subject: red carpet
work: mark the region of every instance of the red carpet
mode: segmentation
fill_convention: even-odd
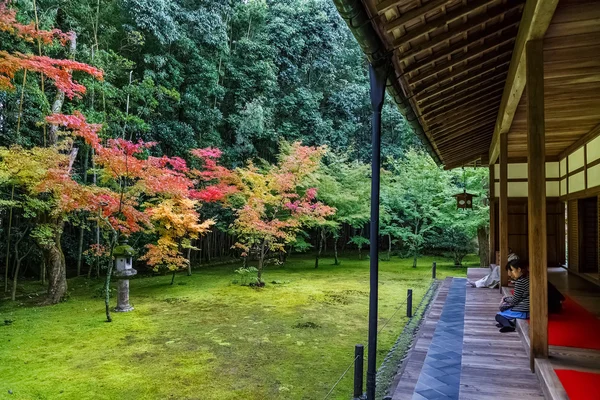
[[[571,400],[600,400],[600,374],[570,370],[554,370],[566,391],[570,399]]]
[[[550,345],[591,349],[600,350],[600,342],[599,338],[600,330],[600,320],[593,314],[588,311],[570,298],[565,295],[566,299],[563,303],[563,308],[560,314],[550,314],[548,332]],[[600,400],[600,394],[596,399]]]

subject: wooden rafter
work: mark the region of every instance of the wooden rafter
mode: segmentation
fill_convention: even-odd
[[[511,34],[513,37],[520,19],[517,14],[506,19],[501,23],[488,26],[484,29],[476,34],[468,35],[467,38],[459,41],[407,66],[403,71],[406,74],[419,70],[433,63],[444,59],[456,52],[470,47],[488,39],[504,34]],[[430,50],[441,42],[437,42],[425,48],[421,51]],[[437,36],[432,39],[433,40],[437,39]]]
[[[459,125],[462,125],[463,123],[475,120],[490,113],[495,113],[497,109],[498,105],[497,103],[491,103],[486,106],[482,107],[478,107],[474,109],[469,113],[465,113],[455,118],[449,123],[438,123],[430,124],[430,128],[429,132],[433,135],[437,135],[442,134]]]
[[[488,100],[492,98],[496,95],[499,95],[502,91],[502,87],[497,89],[490,92],[485,96],[476,96],[473,98],[469,98],[469,100],[459,105],[461,106],[466,106],[466,105],[480,102],[484,100]],[[445,106],[438,109],[432,109],[420,115],[424,118],[428,120],[428,116],[433,112],[440,114],[451,112],[453,112],[454,108],[449,108]]]
[[[463,82],[454,82],[454,85],[450,85],[440,88],[436,91],[426,92],[422,92],[422,94],[415,96],[416,100],[419,104],[427,102],[429,100],[437,101],[436,98],[440,97],[442,98],[447,92],[451,94],[467,90],[471,87],[470,85],[478,86],[489,83],[499,78],[504,79],[508,69],[508,63],[504,63],[501,68],[493,68],[483,73],[480,73],[462,81]]]
[[[393,47],[396,48],[400,47],[419,37],[432,32],[451,23],[452,22],[472,12],[487,6],[487,5],[496,0],[474,0],[466,5],[453,10],[413,30],[409,31],[404,35],[400,37],[393,43]],[[398,27],[390,28],[390,23],[384,27],[389,34]]]
[[[457,56],[452,58],[446,62],[436,66],[417,75],[413,78],[409,78],[408,80],[411,85],[415,85],[428,78],[455,66],[466,61],[472,60],[474,58],[480,56],[480,55],[493,49],[497,49],[499,51],[503,51],[499,49],[507,48],[508,51],[512,51],[512,44],[515,40],[513,36],[509,35],[502,36],[490,41],[490,42],[465,52]]]
[[[454,141],[458,137],[462,136],[467,128],[470,129],[484,128],[489,126],[493,126],[493,117],[495,117],[495,113],[487,116],[487,118],[481,118],[480,120],[474,121],[467,125],[467,127],[464,126],[459,129],[454,130],[444,135],[436,137],[436,144],[442,146],[449,142]]]
[[[438,131],[430,131],[431,135],[436,138],[436,143],[438,139],[445,140],[445,138],[451,138],[456,137],[458,133],[462,132],[466,129],[477,126],[481,126],[485,125],[485,122],[490,120],[496,113],[489,113],[484,114],[480,114],[466,119],[459,123],[457,123],[451,127]]]
[[[468,98],[473,95],[484,92],[489,92],[493,89],[502,85],[502,87],[505,83],[501,80],[489,84],[485,86],[476,86],[471,90],[466,92],[466,93],[462,91],[458,93],[449,96],[443,99],[437,101],[431,105],[427,105],[426,107],[422,107],[423,114],[429,113],[429,110],[441,104],[446,107],[450,107],[457,102],[463,101],[464,99]]]
[[[472,112],[477,109],[488,105],[494,103],[499,104],[500,100],[500,96],[497,98],[489,98],[479,102],[470,102],[454,109],[448,110],[443,113],[436,114],[427,119],[428,124],[438,120],[444,121],[450,116],[461,115],[466,112]]]
[[[416,8],[410,10],[391,21],[386,25],[386,29],[390,31],[402,26],[413,19],[421,17],[422,15],[435,9],[443,6],[450,0],[433,0]],[[399,3],[399,0],[387,0],[377,5],[377,11],[380,13],[390,8]]]
[[[472,83],[471,85],[461,89],[449,92],[446,97],[442,96],[437,96],[422,102],[418,102],[419,106],[422,108],[435,105],[445,101],[446,99],[450,99],[470,93],[473,90],[475,90],[481,87],[489,87],[498,83],[499,82],[504,83],[505,74],[497,74],[488,79],[484,80],[480,82]]]
[[[403,61],[410,57],[435,46],[444,41],[449,40],[457,36],[462,35],[472,29],[487,23],[492,20],[521,7],[523,0],[518,0],[517,4],[511,7],[499,6],[494,7],[482,14],[468,20],[463,24],[450,28],[447,32],[441,33],[431,38],[430,40],[420,44],[414,45],[410,48],[405,50],[400,54],[398,54],[399,61]],[[402,36],[393,43],[394,48],[403,48],[405,43],[401,40],[407,36]]]
[[[487,54],[487,55],[481,58],[480,62],[466,65],[461,67],[458,67],[454,69],[448,74],[438,78],[437,82],[442,83],[454,78],[463,74],[467,74],[472,71],[478,69],[485,68],[485,65],[494,62],[499,62],[508,61],[508,59],[512,53],[512,49],[509,50]],[[427,85],[421,82],[421,84],[416,86],[416,90]],[[493,67],[496,65],[495,63],[490,66]]]
[[[554,14],[558,0],[527,0],[524,10],[514,50],[512,56],[508,75],[495,127],[491,145],[489,151],[490,157],[489,162],[494,164],[497,159],[500,149],[500,136],[508,132],[525,86],[525,57],[526,43],[530,40],[543,38]]]
[[[465,76],[460,79],[452,80],[449,83],[447,79],[441,80],[434,85],[422,87],[422,90],[413,90],[414,95],[418,100],[420,95],[424,99],[423,93],[429,94],[434,89],[439,89],[439,91],[443,91],[451,89],[460,86],[476,79],[488,73],[497,71],[504,68],[508,65],[510,61],[506,60],[499,63],[486,66],[482,67],[477,73]],[[444,82],[448,82],[444,85],[440,85]]]

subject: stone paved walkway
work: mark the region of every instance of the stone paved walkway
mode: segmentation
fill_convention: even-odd
[[[464,325],[464,318],[466,294],[466,279],[458,279],[454,278],[451,287],[438,322],[413,395],[412,400],[438,400],[459,399],[461,368]]]

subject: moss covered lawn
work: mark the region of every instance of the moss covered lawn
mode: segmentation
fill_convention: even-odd
[[[131,281],[131,302],[135,309],[132,313],[113,314],[114,323],[104,323],[103,301],[100,296],[101,281],[80,278],[69,280],[70,298],[57,306],[39,307],[26,297],[14,304],[5,300],[0,306],[0,399],[141,399],[262,400],[295,399],[318,400],[323,398],[352,360],[355,343],[367,342],[369,261],[342,257],[340,266],[334,266],[331,259],[322,259],[319,268],[315,271],[313,258],[291,258],[284,267],[269,267],[264,275],[268,285],[260,290],[233,284],[235,264],[194,269],[193,276],[178,275],[172,287],[170,276],[138,278]],[[408,287],[414,289],[415,308],[429,286],[432,258],[423,257],[417,269],[411,268],[412,258],[380,262],[380,322],[386,321],[405,298]],[[378,361],[381,362],[406,323],[405,311],[401,310],[380,335]],[[466,268],[453,268],[451,261],[438,259],[438,277],[466,275]],[[348,400],[352,391],[351,371],[341,382],[330,398]],[[476,263],[475,257],[469,257],[466,264]]]

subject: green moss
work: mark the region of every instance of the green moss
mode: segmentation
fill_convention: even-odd
[[[254,289],[231,284],[236,265],[202,268],[189,277],[181,275],[177,280],[187,285],[170,285],[171,276],[131,279],[131,302],[135,309],[132,313],[113,314],[114,323],[104,323],[103,301],[95,295],[102,283],[78,278],[69,281],[70,293],[69,300],[56,306],[40,308],[26,302],[0,305],[0,320],[12,320],[11,324],[0,326],[0,399],[200,399],[204,400],[315,399],[323,398],[353,358],[354,344],[367,342],[369,261],[346,258],[338,267],[326,258],[315,271],[312,257],[291,259],[284,267],[269,267],[264,275],[266,280],[287,282],[282,285],[268,284],[264,289]],[[411,268],[412,260],[393,260],[380,263],[380,321],[386,320],[404,299],[408,288],[414,289],[414,304],[418,304],[429,285],[431,258],[422,258],[418,269]],[[403,313],[398,313],[380,335],[378,357],[380,362],[397,339],[406,321]],[[465,275],[466,269],[453,268],[451,260],[438,261],[438,277]],[[352,374],[347,374],[330,399],[348,399],[352,389]]]

